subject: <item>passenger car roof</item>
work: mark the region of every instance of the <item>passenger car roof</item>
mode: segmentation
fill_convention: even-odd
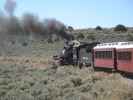
[[[114,48],[118,49],[123,48],[133,48],[133,41],[128,41],[130,42],[118,42],[106,43],[96,44],[98,45],[94,47],[94,49],[98,49],[107,48]]]

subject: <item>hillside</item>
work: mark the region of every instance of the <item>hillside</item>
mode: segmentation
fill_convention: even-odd
[[[35,53],[37,49],[38,50],[37,56],[38,55],[42,55],[46,51],[52,51],[48,49],[54,49],[55,50],[51,50],[54,52],[62,49],[63,47],[64,39],[61,39],[61,37],[58,41],[53,39],[51,43],[48,42],[48,38],[40,35],[41,34],[36,35],[32,34],[18,34],[4,33],[0,33],[0,55],[5,56],[15,56],[19,55],[23,56],[28,55],[26,56],[34,55],[34,51]],[[105,28],[104,28],[101,30],[97,30],[89,28],[90,29],[73,30],[75,31],[68,32],[69,34],[74,36],[75,38],[76,39],[80,41],[91,42],[96,42],[94,41],[103,42],[116,42],[129,41],[133,41],[133,28],[128,28],[128,31],[124,32],[119,32],[114,31],[114,28],[109,29]],[[43,47],[44,48],[39,48],[39,45],[42,45]],[[40,54],[38,54],[39,53],[40,51]],[[48,48],[46,47],[48,46]],[[48,52],[47,54],[49,54]],[[51,55],[52,57],[52,54]]]
[[[70,66],[59,66],[55,65],[52,61],[52,56],[57,54],[61,51],[62,47],[63,49],[64,41],[62,40],[51,43],[41,37],[35,37],[31,39],[31,36],[4,34],[0,34],[1,41],[0,44],[0,98],[3,100],[60,100],[133,100],[133,85],[132,87],[133,80],[125,77],[117,73],[98,72],[94,72],[92,68],[87,68],[79,69],[78,67]],[[78,39],[81,41],[85,41],[89,42],[94,41],[106,42],[119,41],[128,41],[133,39],[132,34],[133,34],[133,30],[131,29],[126,32],[115,32],[111,29],[105,29],[101,31],[97,31],[94,29],[86,29],[84,30],[76,30],[71,33]],[[84,34],[84,38],[78,38],[76,37],[81,34]]]
[[[124,32],[118,31],[114,31],[114,28],[104,28],[101,30],[97,30],[93,28],[88,28],[90,29],[81,29],[77,30],[79,29],[73,31],[72,34],[74,34],[76,38],[77,38],[82,41],[92,41],[107,42],[116,42],[129,41],[133,41],[133,28],[128,28],[128,30]]]

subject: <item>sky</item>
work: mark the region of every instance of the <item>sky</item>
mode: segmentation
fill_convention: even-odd
[[[50,18],[54,18],[62,22],[66,25],[69,25],[74,27],[75,28],[84,28],[95,27],[98,25],[100,25],[102,27],[113,27],[117,25],[117,24],[121,24],[125,25],[129,27],[133,27],[133,0],[16,0],[17,4],[17,7],[15,11],[15,15],[18,16],[22,16],[24,12],[25,13],[29,12],[38,15],[41,19]],[[3,7],[6,0],[0,0],[0,9],[4,11]]]

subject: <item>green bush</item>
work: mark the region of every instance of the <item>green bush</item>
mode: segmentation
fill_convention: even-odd
[[[25,47],[29,45],[28,44],[27,42],[23,42],[22,45],[23,46]]]
[[[103,30],[101,26],[98,26],[94,29],[99,31]]]
[[[73,77],[71,80],[71,81],[75,87],[82,85],[82,79],[78,77]]]
[[[114,28],[114,31],[126,32],[127,30],[127,28],[123,25],[120,24],[118,25]]]
[[[80,33],[77,35],[77,39],[84,39],[86,37],[82,34],[84,33]]]
[[[91,40],[89,39],[94,40],[95,40],[95,38],[94,34],[89,34],[87,37],[87,39]]]
[[[128,41],[133,41],[133,34],[128,34],[128,35],[127,38],[128,36]]]
[[[52,38],[48,38],[47,42],[49,43],[53,43],[53,42]]]

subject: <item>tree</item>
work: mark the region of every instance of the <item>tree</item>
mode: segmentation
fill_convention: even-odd
[[[103,30],[101,26],[98,26],[94,29],[99,31]]]
[[[120,24],[118,25],[114,28],[114,31],[126,32],[127,30],[127,29],[124,25]]]
[[[71,32],[75,29],[71,26],[68,26],[68,29],[67,30]]]

